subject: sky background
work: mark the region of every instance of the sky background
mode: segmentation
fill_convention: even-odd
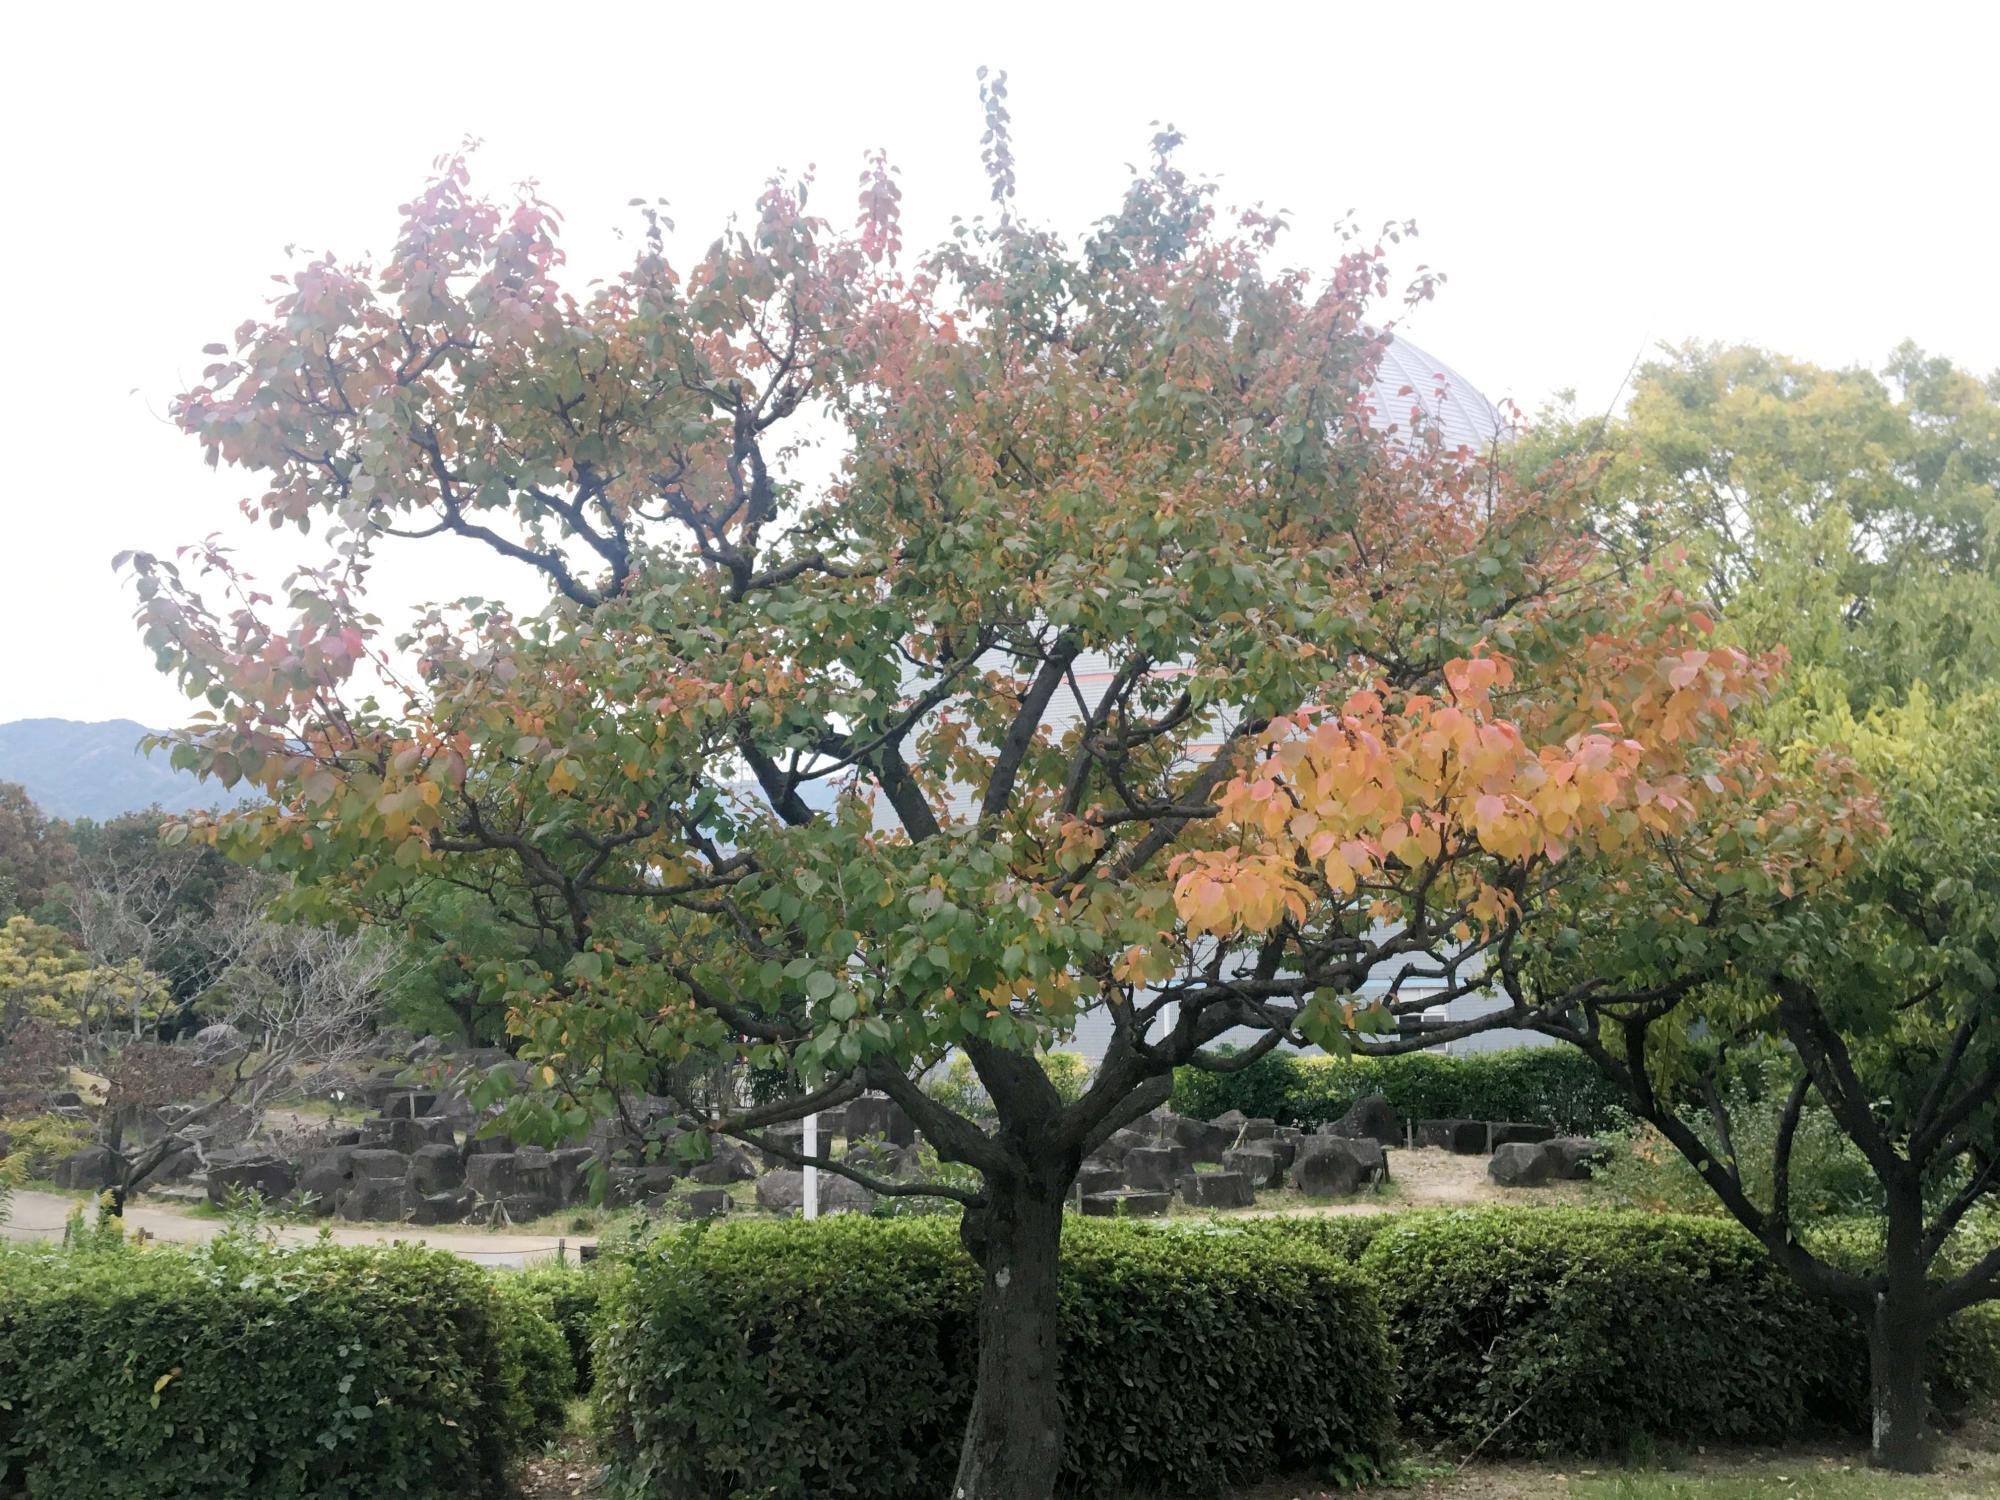
[[[1432,264],[1450,279],[1406,331],[1485,390],[1531,411],[1564,388],[1592,411],[1612,403],[1634,358],[1661,340],[1751,341],[1822,363],[1878,365],[1904,336],[1982,373],[2000,368],[2000,196],[1992,191],[2000,5],[1231,5],[424,5],[404,5],[40,7],[13,15],[0,95],[9,202],[0,269],[12,309],[0,386],[10,485],[0,541],[0,721],[37,715],[178,724],[186,706],[138,643],[113,553],[239,533],[252,568],[274,579],[289,553],[237,517],[250,477],[209,471],[163,413],[206,361],[198,351],[258,311],[289,245],[351,257],[383,250],[435,155],[477,135],[476,178],[494,189],[530,176],[565,214],[572,268],[581,278],[616,266],[633,196],[669,198],[684,266],[775,169],[820,168],[820,207],[846,220],[865,149],[883,145],[903,172],[906,247],[921,248],[985,203],[975,66],[1008,69],[1022,216],[1074,232],[1110,209],[1159,120],[1186,132],[1185,165],[1220,178],[1231,201],[1292,209],[1291,261],[1330,265],[1337,221],[1416,218],[1422,233],[1398,265]],[[464,546],[377,570],[381,614],[398,620],[401,602],[484,591],[528,598],[523,579]]]

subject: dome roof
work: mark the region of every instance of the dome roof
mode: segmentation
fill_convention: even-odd
[[[1438,430],[1448,448],[1463,446],[1479,451],[1512,434],[1513,422],[1466,378],[1401,335],[1395,335],[1381,357],[1372,393],[1375,426],[1409,431],[1414,408],[1422,421]]]

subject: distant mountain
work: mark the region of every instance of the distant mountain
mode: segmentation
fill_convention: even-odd
[[[158,805],[172,812],[235,802],[242,795],[170,766],[166,751],[143,755],[138,742],[150,731],[130,719],[91,723],[60,719],[24,719],[0,724],[0,781],[18,782],[46,815],[68,819],[84,817],[100,820]]]

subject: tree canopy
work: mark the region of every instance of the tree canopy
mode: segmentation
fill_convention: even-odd
[[[1175,1066],[1233,1068],[1289,1039],[1392,1052],[1524,1017],[1517,1011],[1425,1031],[1416,1015],[1553,950],[1603,956],[1579,931],[1644,887],[1655,900],[1619,930],[1652,989],[1718,971],[1756,911],[1842,869],[1873,814],[1835,757],[1787,770],[1736,724],[1767,691],[1773,663],[1725,641],[1669,574],[1626,574],[1590,528],[1589,470],[1447,449],[1404,392],[1375,388],[1400,227],[1349,236],[1320,274],[1281,265],[1282,216],[1224,212],[1163,132],[1117,208],[1077,245],[1015,218],[1003,79],[985,85],[996,214],[905,266],[893,170],[871,159],[850,230],[808,210],[809,182],[776,183],[685,272],[670,265],[656,209],[629,268],[584,290],[566,287],[554,213],[531,193],[482,197],[456,157],[410,204],[387,260],[306,263],[173,408],[209,457],[257,476],[249,518],[322,538],[275,596],[243,577],[219,543],[133,560],[145,638],[203,707],[174,758],[267,798],[175,831],[294,873],[324,910],[379,917],[440,886],[475,893],[520,936],[473,961],[543,1086],[514,1119],[576,1129],[696,1056],[721,1054],[789,1080],[785,1098],[752,1107],[680,1099],[683,1120],[804,1159],[762,1129],[874,1087],[900,1101],[944,1158],[977,1169],[980,1187],[899,1185],[817,1157],[885,1193],[939,1192],[965,1204],[964,1241],[985,1268],[980,1389],[958,1481],[966,1496],[1039,1494],[1054,1478],[1053,1269],[1061,1204],[1084,1152],[1164,1099]],[[548,607],[525,615],[481,599],[424,607],[393,637],[366,593],[379,550],[457,537],[518,561],[547,585]],[[1034,1057],[1092,1006],[1109,1015],[1114,1039],[1089,1088],[1065,1100]],[[917,1078],[955,1048],[969,1057],[994,1113],[977,1121],[923,1092]],[[1551,1012],[1626,995],[1629,970],[1607,962],[1539,1000]],[[1704,900],[1671,887],[1660,850],[1700,866]]]

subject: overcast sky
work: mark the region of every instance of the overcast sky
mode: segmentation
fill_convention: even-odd
[[[2000,199],[1993,186],[2000,6],[1688,5],[1011,4],[425,5],[403,5],[38,7],[14,13],[1,100],[10,204],[0,261],[13,310],[1,376],[10,485],[0,557],[0,721],[36,715],[178,723],[184,706],[138,645],[110,556],[234,529],[248,477],[211,474],[162,417],[170,396],[199,375],[202,347],[257,311],[289,244],[350,256],[387,249],[399,204],[462,136],[483,137],[476,173],[495,188],[531,175],[565,215],[579,273],[610,268],[632,196],[667,196],[687,247],[700,247],[773,169],[819,165],[828,210],[846,218],[864,149],[882,144],[903,170],[907,245],[922,246],[983,202],[975,66],[1009,69],[1023,216],[1073,231],[1109,208],[1158,119],[1185,130],[1189,166],[1221,176],[1231,200],[1293,209],[1292,259],[1327,265],[1339,216],[1420,221],[1414,253],[1451,278],[1407,332],[1488,392],[1531,409],[1563,387],[1601,409],[1637,354],[1659,340],[1753,341],[1823,363],[1877,363],[1906,335],[1983,373],[2000,366]],[[388,594],[430,598],[519,583],[471,557],[427,549],[424,564],[377,575]],[[251,536],[245,551],[268,569],[272,546]]]

